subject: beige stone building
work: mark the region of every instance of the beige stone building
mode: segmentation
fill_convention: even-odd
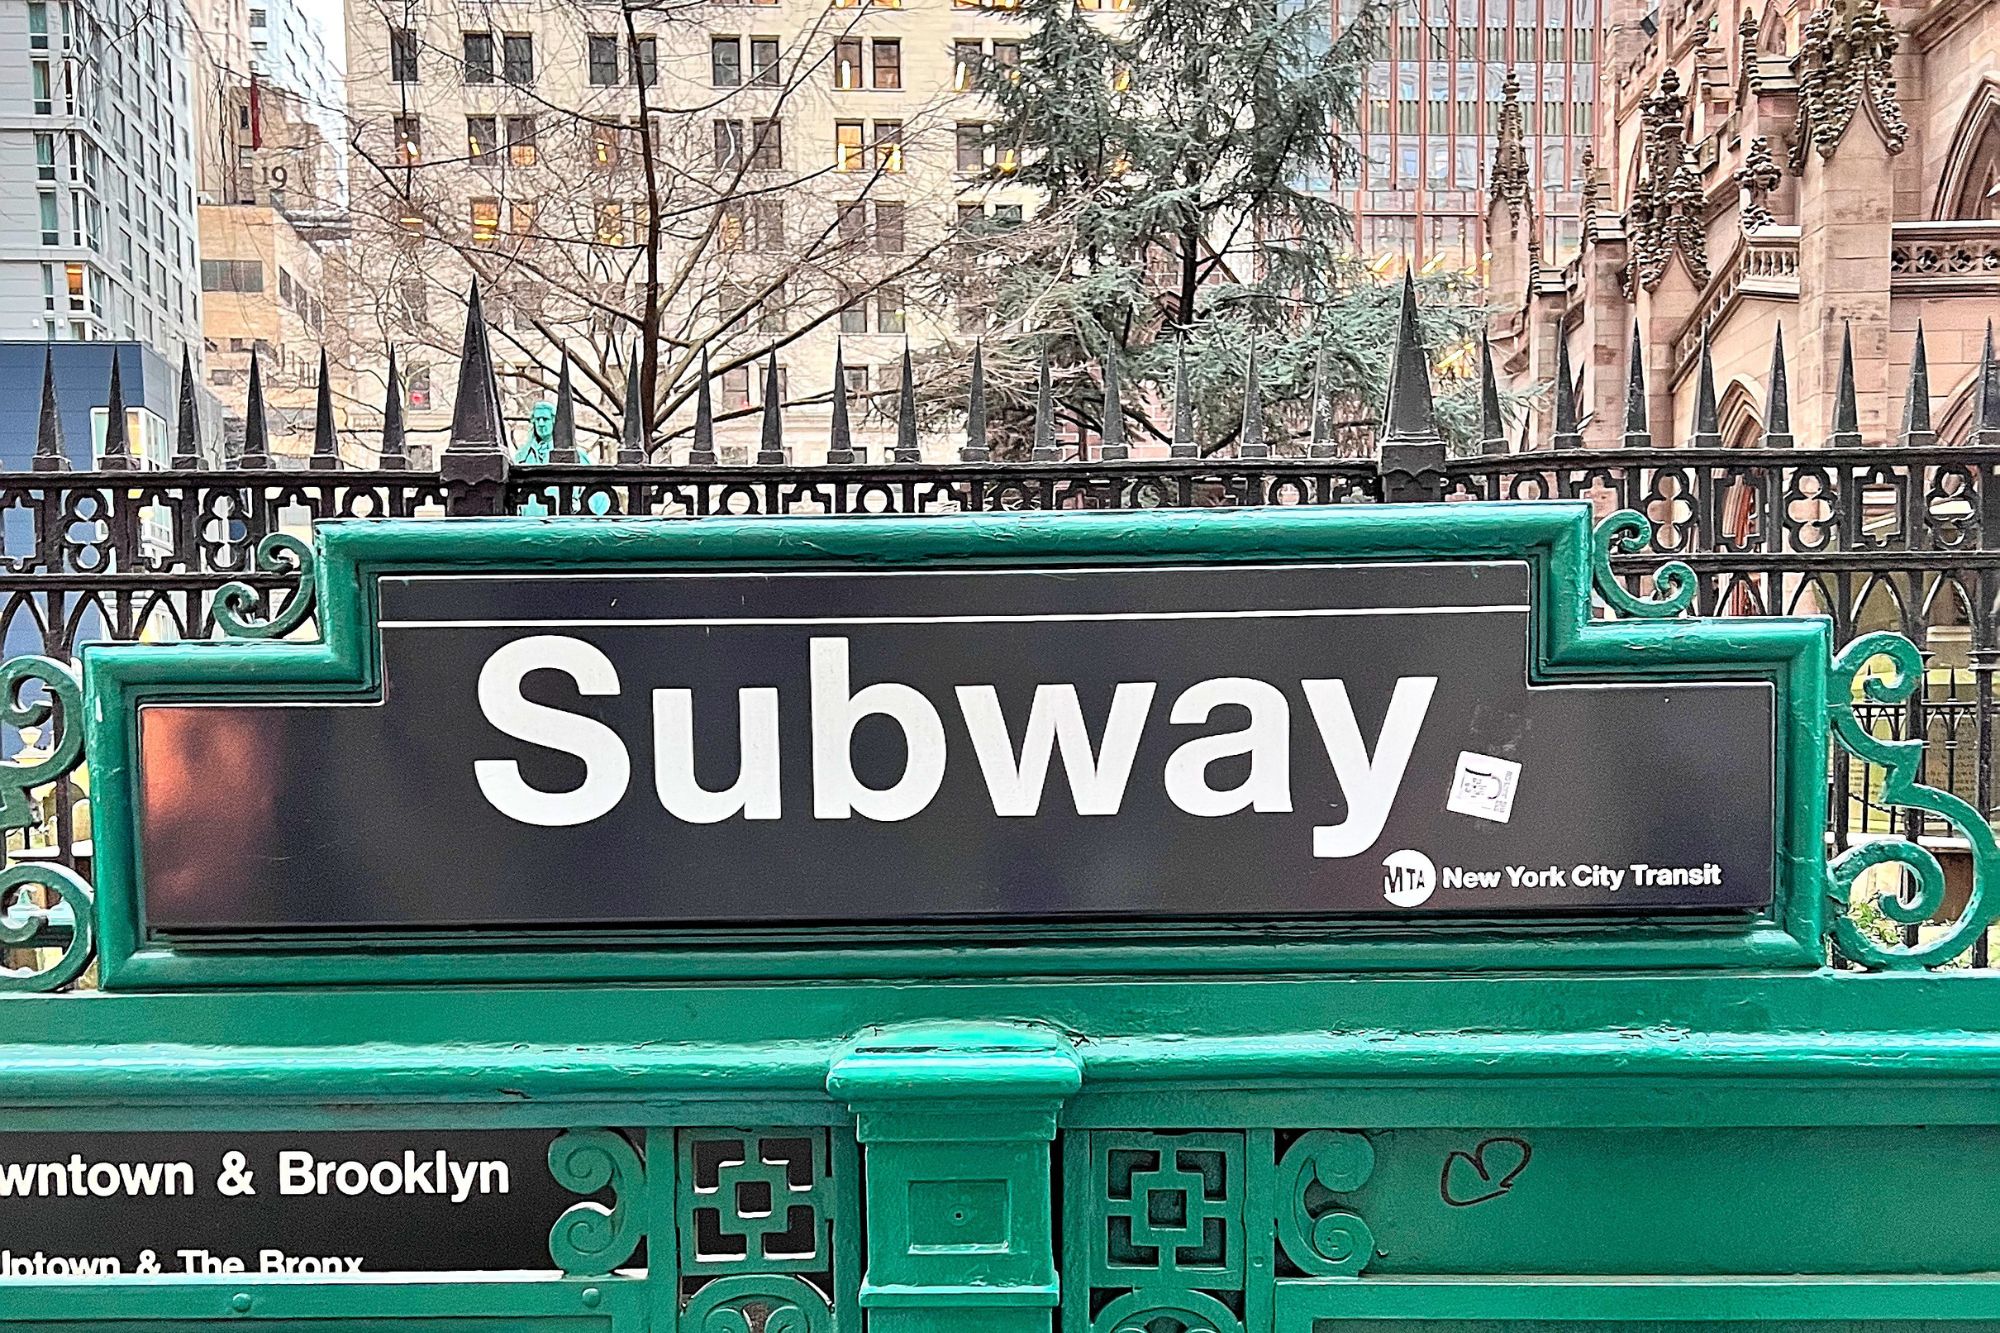
[[[531,406],[549,400],[565,351],[577,387],[579,444],[594,457],[610,458],[640,318],[658,312],[655,438],[685,457],[702,349],[711,354],[718,448],[725,461],[755,459],[768,369],[775,358],[789,457],[805,462],[825,455],[836,342],[842,346],[857,442],[878,460],[893,441],[891,417],[903,346],[969,345],[980,313],[948,307],[934,286],[941,265],[979,263],[1024,204],[1020,191],[986,179],[996,151],[980,144],[981,100],[961,92],[975,64],[1016,60],[1024,29],[996,10],[945,0],[842,6],[804,0],[633,8],[559,1],[419,5],[412,0],[348,0],[348,95],[357,146],[351,169],[355,347],[398,350],[409,442],[415,451],[441,446],[450,417],[466,288],[480,277],[510,433],[524,439]],[[357,363],[357,394],[373,403],[384,366]]]
[[[1884,444],[1901,429],[1919,320],[1928,353],[1931,419],[1940,441],[1964,442],[1971,433],[1976,371],[1986,324],[2000,304],[2000,5],[1990,0],[1946,0],[1884,6],[1880,0],[1838,0],[1828,8],[1777,0],[1746,10],[1735,0],[1665,0],[1656,11],[1630,0],[1612,12],[1600,102],[1604,113],[1585,187],[1582,253],[1558,268],[1539,250],[1533,161],[1505,131],[1497,154],[1490,211],[1495,352],[1504,380],[1520,388],[1551,381],[1565,349],[1577,383],[1582,444],[1612,447],[1626,436],[1624,404],[1635,325],[1653,435],[1660,444],[1689,442],[1703,333],[1709,335],[1719,394],[1719,444],[1738,447],[1761,439],[1774,344],[1782,323],[1796,444]],[[1851,333],[1858,395],[1858,433],[1837,435],[1832,411],[1844,337]],[[1545,448],[1550,434],[1546,402],[1532,435]]]

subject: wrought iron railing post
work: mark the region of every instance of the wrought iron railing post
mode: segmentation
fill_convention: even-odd
[[[468,313],[462,346],[459,376],[449,440],[439,459],[439,472],[449,515],[497,515],[504,512],[509,461],[490,351],[488,335],[475,279],[468,296]]]
[[[1391,366],[1378,460],[1384,500],[1393,503],[1442,501],[1444,491],[1445,443],[1435,416],[1427,357],[1418,325],[1413,280],[1406,270],[1396,345]]]

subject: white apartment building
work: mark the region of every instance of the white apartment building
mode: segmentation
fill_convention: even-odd
[[[183,348],[200,335],[188,20],[180,3],[153,4],[143,0],[0,0],[0,44],[11,72],[0,80],[0,337],[15,339],[136,339],[177,365]]]
[[[981,101],[963,92],[972,62],[1015,59],[1026,29],[999,10],[948,0],[830,6],[823,0],[633,7],[553,0],[533,4],[347,0],[348,101],[361,146],[351,167],[356,358],[392,342],[400,354],[411,443],[441,448],[451,411],[464,286],[480,271],[510,429],[522,436],[529,407],[548,398],[551,329],[608,385],[619,380],[630,329],[606,310],[637,310],[655,292],[680,385],[689,383],[687,346],[707,340],[719,357],[713,396],[723,461],[755,458],[766,363],[728,366],[747,349],[775,348],[789,457],[805,462],[825,456],[830,406],[797,401],[827,391],[840,343],[857,442],[873,460],[887,456],[903,346],[970,348],[978,313],[953,309],[925,284],[935,262],[972,262],[983,230],[1020,218],[1025,192],[985,178],[995,150],[980,145]],[[661,237],[651,269],[644,244],[657,200]],[[650,119],[652,172],[642,150],[641,107]],[[689,403],[673,414],[670,430],[692,420]],[[583,412],[579,428],[611,426]]]
[[[296,97],[329,146],[344,145],[347,134],[343,61],[337,48],[341,33],[328,34],[297,0],[251,0],[247,13],[252,71],[263,84],[277,86]],[[329,155],[326,184],[338,191],[344,177],[345,155],[337,150]],[[296,200],[293,206],[299,209],[337,206],[339,197],[318,201]]]

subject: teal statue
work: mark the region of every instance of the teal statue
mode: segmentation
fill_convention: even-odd
[[[536,404],[531,410],[529,435],[516,454],[514,462],[525,465],[545,465],[550,463],[553,446],[553,430],[556,412],[553,405],[544,402]]]

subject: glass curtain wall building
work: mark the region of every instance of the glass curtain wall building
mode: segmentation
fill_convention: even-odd
[[[1481,269],[1486,251],[1486,194],[1507,74],[1517,76],[1545,259],[1559,264],[1576,254],[1584,146],[1592,141],[1601,23],[1599,0],[1400,0],[1371,68],[1358,139],[1366,164],[1348,202],[1357,219],[1357,240],[1364,254],[1389,271],[1407,259],[1427,271]],[[1338,0],[1339,22],[1352,22],[1361,0]]]

